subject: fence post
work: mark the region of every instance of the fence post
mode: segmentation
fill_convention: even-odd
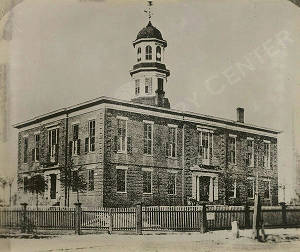
[[[137,203],[136,208],[136,234],[141,235],[142,235],[142,207],[141,203]]]
[[[286,208],[286,203],[285,202],[281,202],[280,204],[282,207],[282,223],[285,227],[287,225],[287,221]]]
[[[21,203],[22,209],[22,218],[21,227],[21,231],[22,233],[26,233],[27,227],[27,205],[29,204],[25,203]]]
[[[112,208],[109,208],[109,228],[108,233],[111,234],[112,234],[113,226],[113,217]]]
[[[76,207],[75,214],[75,234],[76,234],[80,235],[81,233],[81,211],[82,213],[81,207],[81,203],[77,202],[78,203],[74,203],[75,207]]]
[[[244,208],[245,212],[245,228],[250,228],[250,208],[248,203],[247,202]]]
[[[207,215],[206,211],[206,207],[205,203],[202,207],[201,221],[200,230],[201,233],[205,233],[207,230]]]

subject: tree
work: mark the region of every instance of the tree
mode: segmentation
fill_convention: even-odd
[[[27,190],[31,193],[36,194],[36,206],[38,210],[38,198],[39,194],[40,194],[44,193],[47,188],[47,183],[43,175],[39,174],[29,177]]]
[[[61,173],[60,180],[62,185],[63,185],[65,192],[65,206],[69,206],[70,190],[76,192],[77,196],[77,202],[79,202],[79,193],[85,191],[87,187],[86,179],[82,172],[81,168],[78,169],[74,164],[72,159],[70,158],[66,166],[62,168]]]

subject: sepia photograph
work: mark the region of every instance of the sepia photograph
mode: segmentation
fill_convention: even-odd
[[[154,251],[300,251],[300,0],[0,0],[0,251],[10,252],[55,251]]]

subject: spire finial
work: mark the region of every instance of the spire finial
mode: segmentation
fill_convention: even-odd
[[[149,22],[151,21],[151,18],[153,14],[151,10],[151,8],[153,5],[153,1],[146,1],[148,2],[147,7],[148,5],[148,9],[143,11],[148,14]]]

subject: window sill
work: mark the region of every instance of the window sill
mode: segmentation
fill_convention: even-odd
[[[153,157],[153,154],[142,154],[146,157]]]
[[[151,193],[147,193],[143,192],[143,195],[149,196],[153,195],[152,191]]]
[[[177,155],[176,157],[169,156],[167,157],[168,159],[177,160],[178,159]]]
[[[125,192],[117,191],[117,194],[127,194],[126,190]]]
[[[125,151],[118,151],[115,153],[120,154],[129,154]]]

